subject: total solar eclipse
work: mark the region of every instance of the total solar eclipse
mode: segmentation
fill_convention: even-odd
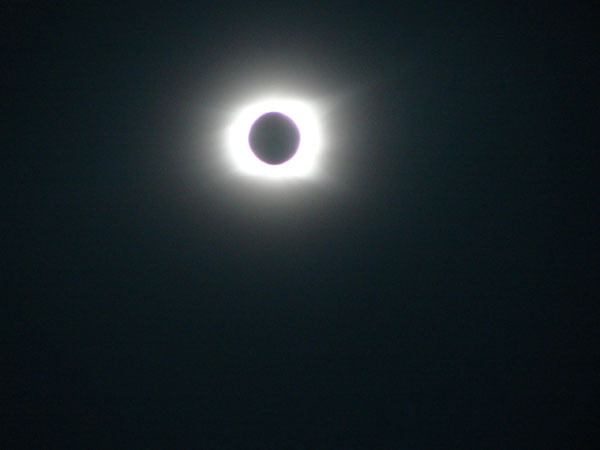
[[[297,126],[290,118],[278,112],[269,112],[259,117],[251,127],[248,139],[250,147],[255,155],[261,160],[272,165],[278,165],[284,163],[294,156],[298,148],[300,140],[300,134]]]
[[[304,99],[285,97],[266,97],[247,103],[236,109],[225,131],[225,144],[229,162],[237,173],[267,180],[317,179],[319,175],[323,144],[319,104]]]

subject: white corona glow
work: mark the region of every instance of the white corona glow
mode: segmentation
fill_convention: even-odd
[[[229,157],[235,169],[243,174],[270,179],[310,178],[316,176],[318,160],[321,152],[322,143],[321,132],[316,111],[305,101],[292,98],[281,98],[277,97],[259,100],[251,103],[240,109],[235,115],[232,123],[227,130],[226,143]],[[252,126],[257,119],[263,115],[271,112],[277,112],[283,114],[293,121],[298,129],[300,137],[297,151],[289,160],[277,165],[272,165],[264,162],[257,157],[252,150],[249,143],[249,134]]]

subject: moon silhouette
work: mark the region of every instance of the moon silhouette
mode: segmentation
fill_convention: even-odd
[[[271,165],[278,165],[287,161],[293,157],[299,147],[300,137],[300,133],[295,123],[288,117],[278,112],[269,112],[259,117],[252,126],[249,133],[248,140],[250,147],[255,155],[262,161]]]

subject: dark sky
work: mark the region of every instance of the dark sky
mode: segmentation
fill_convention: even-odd
[[[2,448],[147,448],[266,449],[592,448],[598,445],[599,309],[592,293],[598,265],[592,169],[598,147],[597,51],[592,32],[599,16],[579,2],[360,2],[163,2],[10,2],[1,6],[3,45],[2,85],[6,88],[8,134],[2,160],[2,258],[0,440]],[[271,78],[331,102],[326,131],[330,135],[329,182],[278,186],[227,177],[214,157],[223,151],[216,137],[227,111],[260,83],[268,88]]]

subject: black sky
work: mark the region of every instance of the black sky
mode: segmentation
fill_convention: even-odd
[[[2,273],[0,439],[2,448],[511,448],[595,448],[599,424],[598,389],[599,310],[592,293],[597,266],[592,167],[598,147],[597,51],[592,31],[599,17],[581,3],[481,2],[289,2],[166,2],[162,4],[10,1],[1,7],[4,61],[2,71],[8,132],[2,166]],[[325,96],[345,98],[329,124],[339,143],[332,166],[337,185],[298,186],[276,201],[250,185],[229,189],[204,154],[218,151],[207,144],[233,96],[262,77],[286,75]],[[194,133],[203,135],[195,148]]]

